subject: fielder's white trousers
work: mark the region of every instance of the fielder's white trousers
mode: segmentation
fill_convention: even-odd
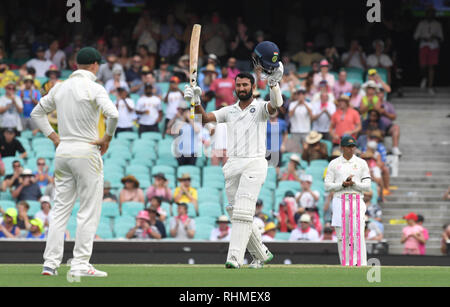
[[[359,224],[357,220],[357,205],[356,198],[353,194],[352,203],[352,212],[350,213],[350,205],[348,197],[347,195],[345,199],[345,237],[343,236],[342,205],[342,197],[334,197],[332,202],[333,210],[332,224],[335,228],[338,241],[338,250],[340,262],[342,265],[349,266],[356,266],[358,263],[358,256],[360,259],[360,266],[367,266],[367,256],[365,238],[365,218],[366,206],[361,195],[360,199]],[[350,214],[352,215],[352,222],[350,225]],[[343,262],[345,256],[345,265]],[[359,225],[359,232],[358,229],[358,223]],[[345,241],[345,247],[344,244],[344,239]]]
[[[63,257],[64,234],[76,200],[79,196],[80,206],[77,216],[77,226],[75,242],[71,264],[72,270],[84,269],[89,263],[92,252],[94,239],[100,219],[103,194],[103,162],[98,147],[87,143],[75,142],[61,142],[56,151],[55,166],[55,182],[56,190],[54,206],[51,211],[52,215],[44,255],[44,266],[52,268],[59,268]]]
[[[252,256],[259,255],[258,259],[265,256],[268,252],[267,248],[262,244],[261,235],[252,232],[257,231],[257,227],[253,227],[253,220],[256,206],[256,202],[262,186],[266,178],[268,163],[264,156],[260,158],[230,158],[223,168],[226,192],[229,204],[233,207],[231,219],[232,227],[227,261],[235,262],[241,266],[243,262],[246,248],[248,248]],[[259,259],[264,261],[266,259]]]

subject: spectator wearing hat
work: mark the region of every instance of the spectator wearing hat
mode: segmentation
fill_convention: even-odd
[[[43,84],[42,89],[44,95],[48,94],[48,93],[57,83],[62,82],[60,79],[61,75],[60,71],[56,65],[51,65],[49,69],[45,74],[48,79],[48,81]]]
[[[299,90],[296,96],[297,100],[293,101],[289,104],[289,110],[290,128],[291,138],[298,144],[302,147],[304,140],[311,130],[311,120],[313,116],[312,107],[310,103],[306,101],[305,96],[305,91]]]
[[[178,204],[181,203],[187,203],[192,204],[194,205],[197,216],[199,215],[198,204],[198,197],[197,190],[191,186],[191,178],[189,174],[188,173],[184,173],[178,180],[181,184],[177,187],[176,187],[173,195],[174,199],[174,202]]]
[[[43,240],[47,237],[46,236],[44,228],[44,224],[43,221],[38,218],[35,218],[30,221],[31,226],[28,233],[26,237],[28,239],[36,239]]]
[[[103,202],[118,202],[117,196],[110,192],[112,187],[110,182],[109,181],[105,181],[103,187]]]
[[[64,51],[60,49],[60,45],[58,40],[54,38],[51,42],[48,49],[45,51],[44,58],[47,60],[51,61],[53,64],[57,66],[58,70],[65,69],[67,65],[66,60],[66,55]]]
[[[178,63],[174,66],[173,70],[173,74],[179,78],[181,82],[187,82],[190,80],[189,61],[189,55],[185,54],[179,58]]]
[[[301,66],[312,66],[312,62],[315,61],[319,61],[324,58],[322,57],[324,56],[319,53],[314,51],[314,46],[313,42],[306,42],[306,46],[304,51],[301,51],[295,54],[291,57],[292,60],[296,62]]]
[[[16,85],[14,82],[10,82],[5,86],[6,91],[5,95],[0,97],[0,127],[5,128],[12,128],[19,132],[23,130],[22,129],[21,115],[23,111],[23,103],[21,98],[16,92]]]
[[[210,237],[210,241],[230,241],[231,229],[229,226],[230,222],[227,216],[223,215],[221,217],[220,215],[216,221],[218,227],[215,228],[211,230]]]
[[[146,192],[147,199],[151,199],[156,196],[160,197],[165,201],[171,202],[172,200],[172,192],[170,188],[168,186],[168,181],[164,174],[162,173],[158,173],[153,175],[154,179],[154,183],[149,187],[148,188]]]
[[[425,220],[423,216],[419,214],[417,216],[417,225],[421,226],[422,228],[422,232],[423,238],[425,242],[419,242],[419,249],[420,255],[425,255],[426,253],[426,242],[428,241],[429,237],[429,233],[428,229],[423,226],[423,224]]]
[[[21,88],[24,88],[24,81],[23,83],[24,78],[28,75],[32,76],[33,80],[33,84],[35,89],[40,90],[42,89],[42,85],[40,81],[36,79],[36,72],[35,68],[31,67],[23,67],[19,69],[19,80],[16,84]]]
[[[357,111],[350,107],[350,101],[349,96],[345,95],[341,95],[338,99],[338,108],[331,118],[330,130],[330,134],[332,141],[335,145],[338,145],[341,138],[345,135],[352,135],[355,139],[362,127],[359,113]]]
[[[159,68],[154,71],[154,75],[156,80],[156,82],[170,82],[171,79],[173,75],[171,71],[169,71],[169,62],[167,58],[165,57],[161,57],[160,59],[160,63]]]
[[[270,242],[275,240],[276,232],[277,232],[277,228],[274,222],[270,222],[266,224],[264,228],[264,232],[262,235],[262,242]]]
[[[373,68],[368,70],[367,81],[362,85],[364,91],[366,86],[370,81],[376,82],[374,83],[379,87],[377,88],[383,87],[385,93],[389,93],[391,92],[391,88],[389,84],[383,81],[383,80],[375,68]]]
[[[300,156],[296,154],[292,154],[289,161],[287,166],[285,168],[281,169],[279,175],[279,179],[280,181],[285,180],[296,181],[300,181],[300,176],[305,172],[302,168]]]
[[[321,142],[323,135],[315,131],[311,131],[305,139],[304,147],[302,155],[302,160],[307,161],[309,164],[312,160],[316,160],[320,159],[324,160],[328,160],[328,150],[326,144]]]
[[[186,240],[193,239],[195,234],[196,225],[195,224],[195,220],[188,217],[187,212],[187,204],[183,202],[176,204],[178,205],[177,212],[177,216],[173,217],[170,221],[169,228],[171,237],[180,240]]]
[[[298,226],[294,229],[292,231],[289,238],[289,241],[306,241],[313,242],[320,241],[319,233],[315,229],[311,227],[311,219],[310,215],[305,213],[305,214],[300,215],[302,216],[298,219]]]
[[[425,244],[426,241],[423,235],[423,227],[417,224],[418,216],[414,212],[410,212],[410,213],[403,217],[407,221],[407,226],[403,228],[401,242],[404,246],[403,254],[408,255],[420,255],[420,243]]]
[[[157,217],[161,222],[165,222],[166,218],[168,214],[165,210],[161,207],[163,198],[159,196],[154,196],[149,199],[150,206],[148,209],[156,210],[154,211],[157,212]],[[164,230],[164,237],[166,236]],[[170,210],[171,212],[171,207]]]
[[[125,89],[129,92],[130,91],[129,87],[127,83],[124,79],[121,79],[122,74],[123,72],[120,68],[116,67],[113,71],[113,78],[108,80],[105,84],[105,88],[108,94],[118,95],[118,89],[121,88]]]
[[[212,53],[208,55],[206,59],[206,63],[204,66],[200,68],[200,72],[205,70],[207,65],[211,64],[214,65],[215,68],[218,75],[220,76],[221,72],[220,66],[219,65],[219,61],[218,57],[214,54],[212,54]]]
[[[322,235],[320,236],[319,240],[322,241],[328,241],[337,242],[337,238],[333,230],[333,228],[329,227],[325,227]]]
[[[97,81],[98,81],[103,84],[106,84],[108,80],[114,79],[114,72],[115,70],[117,74],[120,69],[120,78],[121,82],[126,80],[124,71],[122,65],[118,63],[118,61],[117,56],[113,54],[110,54],[106,56],[106,63],[100,65],[97,75]]]
[[[44,195],[40,198],[41,210],[37,212],[34,216],[35,219],[40,219],[43,223],[44,228],[48,228],[51,218],[50,211],[51,213],[51,200],[49,196]]]
[[[352,88],[350,94],[350,106],[359,112],[359,110],[361,103],[362,97],[361,85],[359,82],[355,82],[354,84],[353,82]]]
[[[124,186],[121,190],[119,194],[119,202],[120,212],[121,210],[122,204],[125,202],[139,202],[143,204],[145,204],[145,199],[144,192],[139,187],[139,182],[133,175],[129,175],[121,179],[121,181]]]
[[[149,215],[149,223],[152,228],[156,228],[159,233],[161,237],[159,238],[161,239],[165,238],[167,236],[166,233],[165,225],[163,223],[164,220],[161,220],[161,216],[159,212],[155,207],[151,206],[145,210],[148,211]]]
[[[331,118],[336,111],[336,106],[334,103],[334,95],[327,92],[326,88],[321,88],[319,92],[314,95],[312,103],[312,130],[316,131],[322,134],[323,138],[327,140],[331,140],[331,137],[329,133],[331,121]]]
[[[24,66],[29,67],[33,67],[36,71],[36,77],[41,78],[45,77],[45,74],[53,63],[45,58],[45,50],[44,46],[41,45],[37,47],[36,52],[36,57],[30,60],[24,64]]]
[[[19,79],[14,72],[10,70],[8,65],[4,59],[0,59],[0,88],[5,88],[7,84],[9,84],[11,82],[18,82],[18,78]]]
[[[291,232],[296,226],[295,216],[297,209],[297,207],[294,193],[290,190],[286,192],[282,201],[279,205],[279,209],[276,215],[276,219],[279,221],[277,226],[280,232]]]
[[[277,167],[278,173],[282,163],[282,155],[286,150],[286,142],[288,138],[288,131],[286,122],[282,119],[279,118],[279,114],[278,110],[273,114],[271,114],[267,123],[267,149],[266,158],[272,166]]]
[[[37,166],[37,170],[38,171],[34,172],[36,182],[39,184],[40,188],[45,188],[48,184],[53,182],[54,181],[53,174],[49,172],[49,167],[50,166],[46,165],[46,160],[43,158],[38,158],[36,161]]]
[[[393,65],[393,63],[390,57],[385,53],[383,53],[384,49],[384,44],[383,40],[379,39],[376,39],[372,44],[373,47],[375,52],[367,57],[367,66],[370,68],[383,68],[387,70],[387,83],[390,84],[391,82],[391,68]]]
[[[39,102],[41,98],[41,94],[39,90],[33,88],[33,77],[27,74],[23,80],[24,84],[24,89],[18,91],[18,95],[21,99],[23,103],[23,117],[21,117],[23,130],[34,130],[37,128],[31,119],[31,113],[33,109]]]
[[[363,87],[365,94],[362,98],[360,108],[360,112],[363,119],[367,119],[367,112],[375,108],[379,108],[378,104],[382,105],[377,94],[379,90],[378,86],[374,81],[370,80],[364,84]]]
[[[20,185],[15,188],[11,193],[12,197],[19,201],[26,200],[37,201],[41,198],[42,194],[38,183],[35,181],[33,173],[30,169],[24,169],[20,177]]]
[[[0,224],[0,238],[8,238],[12,239],[17,238],[20,234],[20,228],[16,225],[17,223],[17,216],[18,214],[16,209],[14,208],[8,208],[8,209],[4,211],[3,217],[3,221]]]
[[[136,115],[135,110],[135,104],[133,100],[129,96],[128,91],[124,88],[119,87],[117,90],[118,94],[118,97],[115,104],[119,113],[119,117],[117,126],[115,136],[120,133],[126,131],[133,132],[133,123],[135,119]]]
[[[142,63],[142,59],[140,55],[139,54],[135,54],[132,58],[131,60],[131,64],[127,70],[125,71],[126,81],[130,84],[135,81],[140,81],[141,77],[141,71],[143,66]]]
[[[138,213],[136,217],[136,223],[135,227],[131,228],[126,235],[126,239],[161,239],[161,235],[157,227],[150,225],[150,216],[149,211],[143,210]]]
[[[33,218],[27,214],[30,208],[29,204],[25,201],[21,201],[16,204],[16,206],[18,214],[16,223],[18,227],[22,230],[29,230],[31,226],[30,221]]]
[[[351,93],[352,89],[352,85],[351,83],[347,81],[347,73],[344,68],[339,71],[338,79],[335,83],[332,89],[333,93],[335,97],[339,97],[343,94]]]
[[[203,92],[209,91],[211,86],[215,80],[219,77],[219,73],[216,70],[215,66],[212,64],[208,64],[204,70],[199,72],[198,80],[198,84],[201,88]]]
[[[315,74],[314,77],[314,83],[317,87],[319,85],[320,81],[324,80],[327,81],[327,82],[329,89],[333,89],[335,84],[335,80],[334,75],[330,74],[329,71],[329,64],[327,60],[324,59],[320,61],[320,72]]]
[[[306,208],[313,209],[317,209],[317,204],[319,200],[320,196],[320,192],[315,190],[311,190],[311,186],[313,181],[312,175],[307,174],[303,174],[300,178],[301,187],[300,191],[296,193],[295,199],[298,205],[298,208],[302,214]]]
[[[215,93],[216,101],[216,109],[220,109],[221,106],[225,104],[228,106],[234,104],[235,80],[230,78],[228,75],[228,69],[224,66],[221,71],[223,76],[214,80],[209,89]]]
[[[169,89],[163,101],[168,105],[165,112],[165,123],[164,128],[163,135],[165,135],[167,131],[166,131],[169,126],[169,122],[174,120],[177,115],[179,107],[185,103],[183,93],[179,88],[179,84],[180,80],[177,76],[173,76],[170,82]]]
[[[445,255],[448,255],[447,244],[449,244],[450,242],[450,224],[444,224],[443,227],[443,231],[441,235],[441,253]]]
[[[425,19],[419,22],[414,33],[414,39],[419,41],[419,62],[422,78],[420,86],[423,88],[427,87],[430,94],[435,94],[433,89],[435,68],[439,62],[440,43],[444,40],[443,35],[442,25],[435,17],[435,10],[433,7],[429,7],[425,13]]]
[[[161,101],[159,97],[153,95],[153,89],[152,85],[148,84],[145,87],[145,95],[139,98],[136,104],[136,109],[135,111],[138,116],[138,121],[139,127],[138,131],[140,137],[143,132],[159,132],[158,124],[162,120],[163,116]]]
[[[0,138],[0,154],[2,158],[9,157],[15,157],[18,152],[19,154],[21,159],[27,158],[28,155],[20,141],[16,138],[16,132],[14,128],[6,128],[3,132],[1,137]]]
[[[385,100],[385,92],[383,87],[381,86],[377,95],[382,104],[375,105],[375,110],[377,110],[381,116],[381,120],[385,128],[383,132],[385,136],[392,136],[392,154],[394,155],[401,156],[401,152],[398,147],[399,145],[400,131],[400,127],[396,124],[394,122],[397,116],[394,106],[392,104]]]
[[[349,51],[342,54],[341,59],[343,66],[348,67],[354,67],[359,68],[365,70],[367,66],[366,60],[366,56],[363,50],[363,49],[359,43],[358,40],[354,39],[350,42],[350,47]]]

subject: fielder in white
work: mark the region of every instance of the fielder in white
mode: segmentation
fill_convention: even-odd
[[[371,191],[371,180],[369,168],[366,161],[354,155],[356,144],[356,140],[348,135],[341,137],[341,149],[343,154],[329,163],[325,179],[325,189],[330,192],[334,191],[334,197],[332,203],[332,226],[335,227],[338,240],[338,247],[340,263],[345,266],[359,265],[363,266],[367,266],[367,258],[364,231],[365,229],[365,219],[366,206],[363,200],[363,193]],[[359,202],[359,212],[356,208]]]
[[[185,90],[185,99],[196,102],[195,113],[201,114],[203,123],[214,122],[227,124],[227,151],[228,159],[223,168],[226,192],[229,204],[227,210],[231,218],[232,225],[231,236],[226,264],[226,268],[240,268],[243,264],[246,247],[254,259],[249,267],[260,268],[274,257],[262,242],[260,229],[254,222],[254,217],[257,199],[261,188],[266,178],[268,163],[265,158],[266,148],[266,127],[270,114],[274,114],[283,102],[279,85],[283,72],[283,67],[279,59],[279,48],[273,43],[268,41],[259,43],[255,50],[257,69],[262,69],[270,87],[270,102],[259,101],[253,98],[253,92],[256,88],[255,79],[251,73],[241,73],[236,78],[236,94],[239,99],[235,104],[207,114],[200,104],[201,88],[187,86]]]
[[[93,48],[88,47],[80,50],[77,56],[78,69],[66,81],[56,84],[34,109],[30,115],[43,134],[52,140],[56,147],[55,168],[55,183],[56,187],[55,204],[51,211],[52,217],[49,229],[44,258],[43,275],[56,275],[63,257],[64,233],[75,202],[78,196],[80,201],[80,206],[77,216],[77,230],[70,272],[71,276],[87,276],[106,277],[107,273],[97,270],[89,263],[92,252],[93,242],[100,218],[103,192],[103,167],[102,156],[107,150],[117,125],[118,117],[118,112],[103,86],[95,82],[101,59],[100,53]],[[59,135],[55,133],[48,121],[47,115],[55,109],[57,113]],[[106,134],[99,140],[98,125],[101,113],[106,117]]]

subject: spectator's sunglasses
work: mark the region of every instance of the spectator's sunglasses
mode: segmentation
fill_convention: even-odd
[[[47,164],[44,162],[38,162],[37,165],[40,166],[44,166]]]
[[[4,88],[7,90],[15,90],[15,87],[13,86],[8,86]]]
[[[13,168],[17,168],[21,167],[21,164],[15,164],[14,163]]]

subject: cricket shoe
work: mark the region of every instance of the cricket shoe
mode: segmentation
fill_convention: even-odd
[[[264,264],[266,264],[270,262],[273,258],[274,257],[272,253],[270,252],[268,252],[268,258],[264,261],[258,259],[254,259],[250,265],[249,264],[249,268],[254,269],[258,269],[263,268]]]
[[[44,266],[42,271],[41,275],[48,276],[54,276],[58,275],[58,273],[56,269],[53,269],[49,267]]]
[[[236,259],[232,256],[230,260],[226,260],[228,261],[225,263],[225,267],[228,269],[236,269],[240,268],[240,267],[237,261],[234,260]]]
[[[79,270],[70,270],[70,275],[73,277],[107,277],[108,275],[107,273],[96,269],[91,265],[90,264],[87,268]]]

